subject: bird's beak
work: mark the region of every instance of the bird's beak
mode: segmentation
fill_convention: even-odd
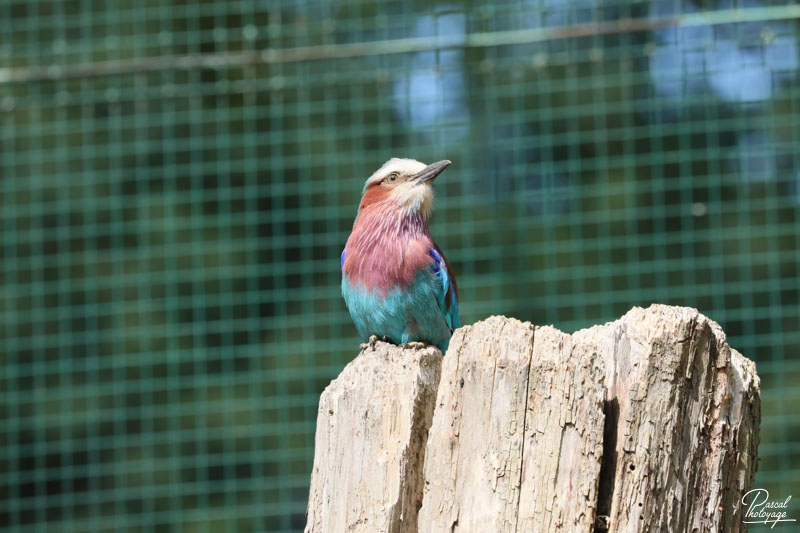
[[[430,164],[412,178],[416,184],[423,184],[429,182],[431,182],[452,163],[448,160],[443,160]]]

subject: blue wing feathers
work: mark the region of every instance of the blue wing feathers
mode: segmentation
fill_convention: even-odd
[[[433,260],[432,270],[439,278],[442,282],[442,287],[438,297],[438,302],[441,310],[445,317],[447,323],[452,331],[460,326],[460,320],[458,307],[456,281],[448,262],[437,245],[434,244],[429,253]]]
[[[341,269],[343,270],[346,258],[346,250],[343,250],[341,254]]]

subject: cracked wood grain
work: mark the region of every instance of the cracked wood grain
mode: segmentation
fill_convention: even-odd
[[[431,433],[436,437],[429,439],[426,452],[431,459],[425,463],[425,494],[419,520],[419,531],[514,531],[520,495],[520,483],[529,373],[533,348],[534,328],[530,324],[500,317],[493,317],[472,326],[460,329],[453,338],[442,368],[444,380],[440,385]]]
[[[602,457],[603,403],[605,393],[602,366],[589,354],[576,353],[570,336],[549,327],[537,327],[511,319],[494,317],[467,328],[453,340],[443,366],[434,419],[429,435],[425,467],[425,493],[419,519],[419,531],[471,531],[524,532],[565,530],[570,531],[588,531],[594,520],[597,479]]]
[[[378,342],[375,350],[363,350],[322,393],[319,404],[315,442],[315,452],[305,533],[352,532],[382,532],[409,533],[417,531],[416,518],[422,495],[422,465],[427,434],[431,421],[440,374],[442,356],[438,349],[430,347],[421,350],[403,349],[386,343]]]
[[[573,334],[575,342],[601,355],[605,359],[607,398],[618,410],[613,446],[606,446],[613,468],[612,492],[607,495],[608,529],[614,532],[656,531],[738,532],[745,531],[741,513],[734,514],[735,505],[752,485],[755,472],[760,416],[760,390],[754,364],[729,347],[724,333],[718,324],[690,308],[654,305],[647,309],[635,308],[617,321]]]

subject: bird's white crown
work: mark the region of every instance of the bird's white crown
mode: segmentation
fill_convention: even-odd
[[[387,161],[366,180],[364,187],[364,192],[372,184],[381,181],[390,174],[394,172],[400,175],[405,175],[410,176],[419,173],[427,166],[423,163],[414,159],[400,158],[392,158]]]

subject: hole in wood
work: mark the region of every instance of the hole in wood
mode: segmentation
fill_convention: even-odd
[[[614,490],[617,459],[616,447],[619,416],[619,403],[616,398],[612,400],[604,402],[603,454],[599,476],[597,511],[598,516],[594,528],[595,532],[608,530],[609,519]]]

